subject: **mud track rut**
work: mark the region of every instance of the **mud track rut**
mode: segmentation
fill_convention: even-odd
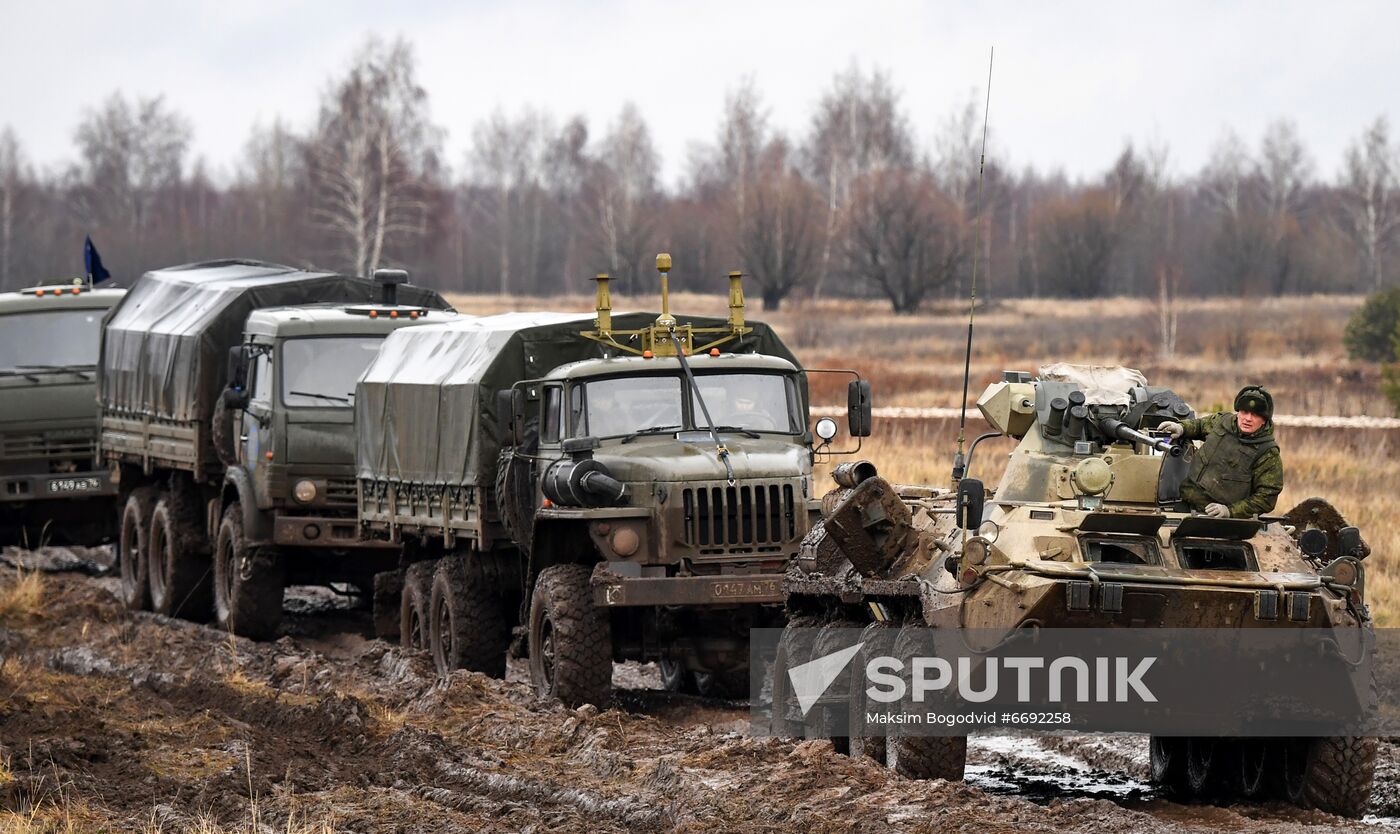
[[[203,816],[240,831],[254,815],[273,830],[286,830],[287,820],[324,820],[336,831],[851,831],[1108,832],[1153,830],[1314,831],[1357,827],[1336,818],[1278,807],[1193,808],[1152,800],[1118,804],[1101,799],[1068,799],[1039,804],[962,784],[909,782],[873,764],[836,756],[827,744],[746,737],[740,710],[652,693],[626,692],[602,713],[588,705],[574,711],[536,699],[525,684],[460,671],[445,681],[435,676],[426,657],[368,640],[347,656],[327,657],[292,636],[258,645],[206,627],[122,609],[108,580],[54,572],[46,576],[45,605],[30,618],[0,626],[0,756],[13,778],[0,781],[0,811],[23,811],[36,801],[75,808],[91,828],[185,830]],[[0,566],[0,587],[15,580],[14,571]],[[1012,771],[1026,763],[1002,761]]]

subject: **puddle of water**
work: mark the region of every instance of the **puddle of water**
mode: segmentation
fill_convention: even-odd
[[[974,736],[969,739],[969,758],[979,763],[969,763],[966,769],[966,781],[990,793],[1004,795],[1016,795],[1031,801],[1045,803],[1056,799],[1083,798],[1101,798],[1119,801],[1152,799],[1159,794],[1154,786],[1123,773],[1103,770],[1059,751],[1047,749],[1034,737],[1002,736]]]

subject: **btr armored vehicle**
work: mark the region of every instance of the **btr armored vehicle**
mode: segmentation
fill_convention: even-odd
[[[401,596],[401,640],[431,648],[438,666],[503,675],[514,624],[525,627],[533,682],[542,694],[573,703],[601,703],[610,694],[613,660],[659,660],[668,687],[737,694],[748,685],[748,628],[781,624],[781,573],[810,527],[813,454],[835,434],[830,420],[816,443],[808,427],[808,372],[765,324],[745,321],[740,275],[732,273],[729,318],[679,321],[667,311],[665,283],[670,257],[662,255],[663,312],[613,315],[606,276],[599,276],[596,317],[520,312],[394,333],[363,377],[356,392],[360,512],[367,536],[404,544],[407,566]],[[852,380],[851,433],[869,434],[869,384]]]
[[[789,569],[784,588],[791,621],[778,648],[788,669],[824,652],[826,628],[985,628],[999,633],[1046,627],[1332,630],[1334,645],[1357,645],[1373,628],[1363,597],[1365,543],[1324,500],[1309,499],[1286,515],[1224,520],[1192,514],[1178,499],[1190,452],[1154,430],[1160,423],[1194,416],[1191,408],[1169,389],[1151,386],[1131,369],[1060,365],[1041,369],[1038,378],[1015,372],[986,389],[977,404],[993,432],[977,440],[1005,437],[1017,441],[999,485],[989,492],[974,478],[961,478],[952,489],[889,484],[868,464],[837,469],[837,487],[823,498],[823,515]],[[1151,743],[1153,777],[1178,796],[1260,798],[1274,791],[1290,802],[1356,817],[1366,808],[1375,764],[1375,739],[1360,737],[1255,739],[1154,737]],[[967,738],[866,733],[866,688],[831,688],[847,701],[821,707],[849,714],[850,753],[879,758],[910,777],[962,779]],[[784,734],[798,726],[789,680],[777,673],[772,677],[774,726]]]
[[[229,260],[200,263],[149,272],[135,283],[104,326],[99,382],[102,457],[120,473],[122,508],[118,543],[123,595],[128,606],[196,620],[214,619],[220,627],[251,637],[271,636],[280,621],[285,584],[347,582],[370,588],[374,572],[396,565],[396,552],[359,539],[356,521],[352,401],[356,379],[392,330],[454,315],[435,292],[409,286],[402,271],[381,270],[374,281],[251,261]]]
[[[97,415],[95,384],[101,320],[125,292],[117,289],[94,289],[84,281],[67,284],[51,284],[0,294],[0,544],[38,545],[49,542],[82,545],[96,545],[114,535],[117,485],[97,459]]]

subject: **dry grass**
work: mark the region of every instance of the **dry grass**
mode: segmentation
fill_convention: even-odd
[[[13,573],[6,572],[0,580],[0,623],[14,624],[34,618],[40,613],[44,596],[44,577],[40,572],[19,570]]]

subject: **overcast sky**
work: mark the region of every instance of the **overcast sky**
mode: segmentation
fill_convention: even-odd
[[[528,104],[562,116],[583,112],[597,136],[626,100],[636,101],[651,125],[669,184],[683,171],[691,146],[712,139],[725,92],[749,74],[765,96],[774,126],[801,135],[815,102],[834,74],[854,63],[890,72],[920,137],[927,140],[949,112],[985,83],[987,50],[996,46],[991,118],[996,145],[1015,167],[1062,168],[1072,176],[1097,176],[1127,140],[1167,143],[1177,175],[1197,170],[1226,126],[1233,126],[1253,147],[1270,119],[1294,119],[1323,176],[1333,176],[1347,144],[1376,116],[1400,117],[1400,3],[1103,3],[825,2],[578,0],[574,2],[263,2],[0,0],[0,124],[14,127],[33,161],[47,166],[75,156],[72,135],[81,115],[115,90],[142,96],[162,94],[194,123],[196,151],[221,172],[233,168],[252,123],[281,115],[298,129],[311,123],[320,93],[368,35],[403,36],[414,44],[435,121],[447,129],[447,158],[460,170],[473,124],[498,107],[513,112]]]

